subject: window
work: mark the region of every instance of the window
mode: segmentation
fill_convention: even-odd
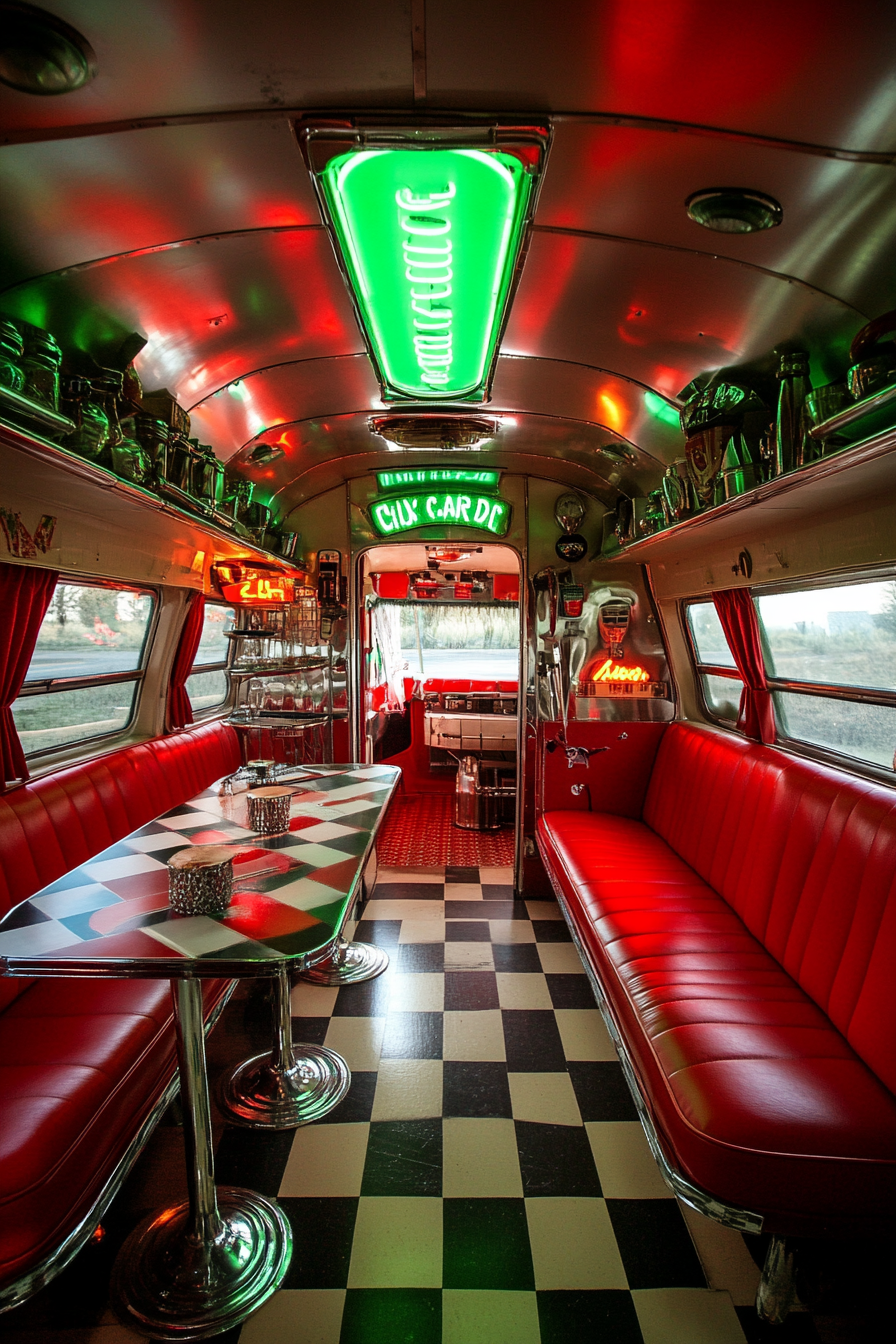
[[[45,616],[21,693],[11,709],[26,756],[33,756],[68,744],[125,730],[134,715],[156,602],[151,593],[134,589],[76,583],[60,580]]]
[[[226,670],[231,643],[226,634],[234,628],[235,618],[233,608],[206,602],[204,612],[204,622],[196,657],[186,687],[190,702],[194,712],[202,712],[221,705],[228,697],[229,681]]]
[[[896,751],[896,582],[880,580],[805,588],[755,596],[764,641],[767,675],[773,692],[779,735],[893,770]]]
[[[737,720],[743,683],[738,673],[715,607],[711,601],[689,603],[686,609],[687,622],[705,704],[711,716],[733,725]]]
[[[869,580],[754,594],[763,646],[766,675],[773,700],[779,737],[893,771],[896,752],[896,581]],[[728,724],[735,722],[742,685],[712,602],[687,603],[685,612],[697,669],[709,715]]]

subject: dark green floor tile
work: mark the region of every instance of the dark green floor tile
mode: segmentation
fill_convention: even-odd
[[[442,1191],[442,1123],[440,1119],[373,1122],[370,1127],[361,1192],[363,1196],[441,1197]]]
[[[343,1289],[347,1282],[358,1202],[355,1197],[282,1197],[278,1201],[290,1224],[293,1234],[293,1249],[290,1265],[281,1287],[291,1289]]]
[[[294,1138],[294,1131],[260,1131],[227,1126],[224,1130],[215,1157],[215,1173],[218,1184],[248,1188],[271,1198],[276,1198],[285,1171]]]
[[[642,1344],[642,1336],[630,1292],[623,1290],[560,1290],[554,1291],[538,1291],[537,1298],[542,1344],[608,1344]]]
[[[524,1201],[520,1199],[448,1199],[443,1202],[444,1229],[443,1287],[462,1289],[528,1290],[534,1289],[534,1276]]]
[[[346,1296],[339,1344],[441,1344],[441,1291],[437,1289],[409,1289],[350,1289]]]
[[[528,1197],[600,1197],[602,1192],[588,1137],[583,1127],[516,1121],[515,1127],[524,1195]]]

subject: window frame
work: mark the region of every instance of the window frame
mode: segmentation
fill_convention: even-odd
[[[142,689],[162,607],[161,593],[155,586],[137,585],[120,581],[93,579],[80,574],[60,574],[58,578],[56,587],[65,584],[82,588],[93,588],[120,593],[124,592],[150,597],[153,605],[140,651],[139,667],[132,671],[101,673],[79,677],[42,678],[24,681],[15,700],[75,690],[86,690],[93,687],[134,682],[135,686],[129,717],[124,724],[107,732],[87,736],[24,753],[27,761],[39,764],[43,760],[70,752],[84,744],[102,742],[127,735],[139,714]]]
[[[846,684],[801,681],[769,674],[766,665],[771,659],[756,597],[798,593],[828,588],[853,586],[875,582],[896,582],[896,567],[890,564],[884,567],[820,574],[772,584],[752,585],[748,589],[756,611],[768,688],[771,693],[777,733],[777,745],[792,752],[893,785],[896,769],[850,756],[823,745],[792,736],[785,730],[775,696],[776,692],[812,695],[822,699],[847,701],[896,708],[896,690],[860,687]],[[731,720],[722,718],[712,710],[707,701],[703,681],[703,675],[721,676],[744,683],[737,670],[701,663],[688,616],[688,608],[713,601],[702,596],[681,599],[681,618],[693,668],[697,675],[697,688],[701,705],[708,719],[730,731],[739,731]]]
[[[744,685],[743,678],[736,668],[701,662],[696,640],[688,615],[689,608],[704,605],[713,605],[712,597],[684,598],[681,603],[681,619],[691,658],[692,666],[697,676],[697,688],[701,707],[709,720],[732,731],[741,732],[736,726],[736,719],[723,718],[711,708],[707,697],[704,681],[705,676],[719,677],[736,682],[742,689]]]
[[[222,671],[226,674],[227,682],[225,692],[221,700],[212,705],[197,710],[191,703],[191,707],[194,717],[194,722],[217,716],[230,701],[233,682],[230,674],[235,651],[234,647],[235,641],[230,640],[225,660],[208,663],[195,662],[190,668],[184,688],[192,676],[215,671]],[[238,608],[228,602],[211,600],[205,598],[205,607],[221,607],[233,612],[235,626],[238,620]]]

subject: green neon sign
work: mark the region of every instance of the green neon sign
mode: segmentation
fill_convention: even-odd
[[[395,496],[374,502],[369,509],[374,528],[381,537],[422,527],[450,524],[482,530],[501,537],[508,531],[510,517],[510,504],[493,496],[461,491],[424,491]]]
[[[431,485],[448,485],[453,484],[477,486],[484,489],[492,489],[497,487],[500,476],[500,471],[484,469],[480,470],[456,468],[422,468],[375,472],[379,490],[387,491],[412,488],[416,486]]]
[[[472,398],[482,393],[488,378],[520,246],[533,177],[516,155],[479,149],[445,148],[367,148],[353,149],[332,159],[322,172],[321,185],[364,324],[383,377],[385,395],[423,399]]]

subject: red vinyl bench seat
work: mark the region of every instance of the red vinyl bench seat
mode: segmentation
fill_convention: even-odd
[[[586,812],[547,812],[539,821],[539,844],[547,869],[597,981],[663,1154],[674,1171],[719,1202],[761,1215],[764,1231],[789,1235],[893,1235],[896,1183],[896,791],[719,731],[676,722],[663,735],[640,820]]]
[[[168,981],[1,977],[0,982],[0,1311],[18,1304],[60,1270],[98,1222],[97,1206],[118,1184],[144,1127],[147,1134],[176,1073],[176,1050],[170,989]],[[111,753],[37,779],[0,797],[0,914],[240,765],[237,735],[222,723],[213,723]],[[217,980],[203,982],[207,1019],[222,1007],[232,982]]]

